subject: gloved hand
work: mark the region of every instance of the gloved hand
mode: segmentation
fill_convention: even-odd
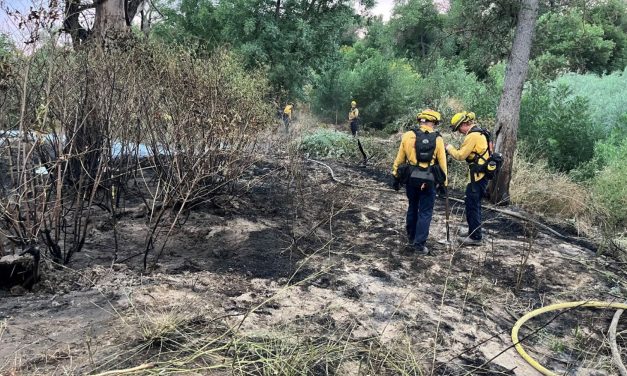
[[[444,185],[439,185],[436,189],[437,194],[442,198],[446,197],[447,191],[447,187],[443,186]]]
[[[400,179],[397,177],[393,176],[392,184],[391,184],[393,189],[396,191],[399,191],[400,189]]]

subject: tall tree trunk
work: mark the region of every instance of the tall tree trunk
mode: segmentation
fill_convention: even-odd
[[[279,18],[280,12],[280,8],[281,0],[276,0],[275,13],[275,17],[278,18]]]
[[[70,34],[74,48],[78,48],[85,40],[95,32],[96,37],[102,39],[108,34],[114,34],[121,31],[126,31],[137,13],[144,3],[144,0],[95,0],[90,4],[82,4],[81,0],[65,0],[64,15],[64,31]],[[80,17],[84,17],[81,13],[94,8],[96,9],[94,28],[89,31],[80,25]]]
[[[108,37],[127,30],[125,6],[125,0],[103,0],[96,3],[96,12],[94,26],[94,35],[101,40],[108,39]]]
[[[79,21],[81,13],[81,4],[80,0],[65,0],[64,17],[64,31],[70,34],[74,48],[78,48],[81,44],[88,36],[88,31],[82,27]]]
[[[147,11],[144,6],[144,0],[125,0],[126,4],[125,15],[127,26],[131,26],[132,21],[137,13],[139,12],[139,11],[141,7],[142,11]]]
[[[144,34],[144,35],[148,36],[149,33],[152,25],[152,10],[148,9],[143,9],[140,11],[141,21],[141,27],[140,25],[141,30]]]
[[[504,204],[509,203],[509,189],[512,172],[513,158],[516,150],[517,134],[520,117],[520,108],[523,86],[527,76],[529,59],[532,43],[535,25],[538,13],[538,0],[522,0],[513,42],[507,65],[503,91],[496,114],[496,151],[503,154],[504,162],[500,172],[490,187],[490,198],[493,203]]]

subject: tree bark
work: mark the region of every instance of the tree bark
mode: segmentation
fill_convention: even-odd
[[[103,38],[110,30],[112,34],[122,31],[126,31],[139,11],[145,0],[95,0],[91,3],[83,4],[81,0],[65,0],[64,15],[64,31],[70,34],[74,48],[78,48],[85,40],[96,32],[98,37]],[[96,12],[93,30],[86,30],[79,22],[82,12],[96,7]]]
[[[538,13],[538,0],[522,0],[521,7],[519,11],[517,24],[511,51],[508,60],[503,90],[497,111],[495,132],[496,138],[495,150],[503,154],[504,162],[498,175],[492,182],[489,189],[491,201],[496,204],[508,204],[510,199],[509,190],[512,173],[513,158],[516,150],[517,134],[520,117],[520,107],[524,82],[527,76],[529,59],[532,43],[535,25]]]
[[[125,0],[102,0],[96,4],[96,13],[93,31],[95,37],[104,40],[110,36],[127,30],[127,26],[126,21]]]
[[[141,9],[140,13],[141,19],[141,27],[140,25],[141,30],[144,34],[144,35],[148,36],[149,33],[152,25],[152,10]]]
[[[140,6],[143,6],[144,0],[125,0],[126,4],[125,11],[125,17],[127,25],[127,26],[131,26],[131,24],[135,16],[138,12],[140,10]]]
[[[278,18],[279,18],[280,12],[280,8],[281,0],[276,0],[275,13],[275,17]]]
[[[79,18],[82,11],[81,4],[80,0],[65,0],[64,17],[64,31],[70,34],[74,49],[78,48],[83,41],[87,39],[88,33],[86,29],[82,27],[79,21]]]

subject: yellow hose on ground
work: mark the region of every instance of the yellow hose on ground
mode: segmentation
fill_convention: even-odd
[[[524,359],[533,367],[544,375],[549,376],[558,376],[557,374],[544,367],[540,364],[528,354],[525,351],[519,341],[518,336],[519,329],[525,322],[534,317],[544,313],[557,310],[577,307],[598,308],[627,309],[627,304],[621,303],[616,303],[593,301],[579,301],[575,302],[559,303],[540,308],[530,312],[521,317],[515,324],[512,330],[511,337],[516,349],[523,359]]]

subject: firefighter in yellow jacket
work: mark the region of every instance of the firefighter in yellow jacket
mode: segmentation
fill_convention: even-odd
[[[481,200],[485,193],[488,185],[488,180],[484,172],[479,172],[481,166],[485,164],[489,153],[489,145],[488,138],[482,133],[482,129],[475,123],[476,117],[474,113],[464,111],[454,115],[451,120],[451,129],[465,135],[465,137],[459,149],[451,145],[446,145],[446,152],[455,159],[461,161],[466,161],[469,166],[469,182],[467,185],[465,195],[465,210],[468,227],[468,233],[461,235],[458,239],[462,244],[473,245],[480,245],[482,241],[481,220]]]
[[[418,127],[406,132],[402,136],[400,147],[393,165],[392,172],[394,177],[393,188],[398,191],[402,182],[406,185],[406,193],[409,203],[406,218],[406,230],[410,248],[419,254],[426,255],[429,251],[426,245],[435,201],[437,183],[441,190],[445,191],[447,184],[446,176],[447,170],[445,148],[443,140],[439,133],[434,128],[441,120],[440,112],[428,109],[417,114]]]
[[[359,110],[358,110],[356,101],[352,100],[354,101],[351,101],[351,110],[349,111],[348,118],[349,119],[351,132],[353,136],[356,136],[358,130],[359,122]]]
[[[283,120],[285,128],[285,131],[288,132],[290,123],[291,123],[293,107],[293,105],[290,101],[285,107],[283,113]]]

